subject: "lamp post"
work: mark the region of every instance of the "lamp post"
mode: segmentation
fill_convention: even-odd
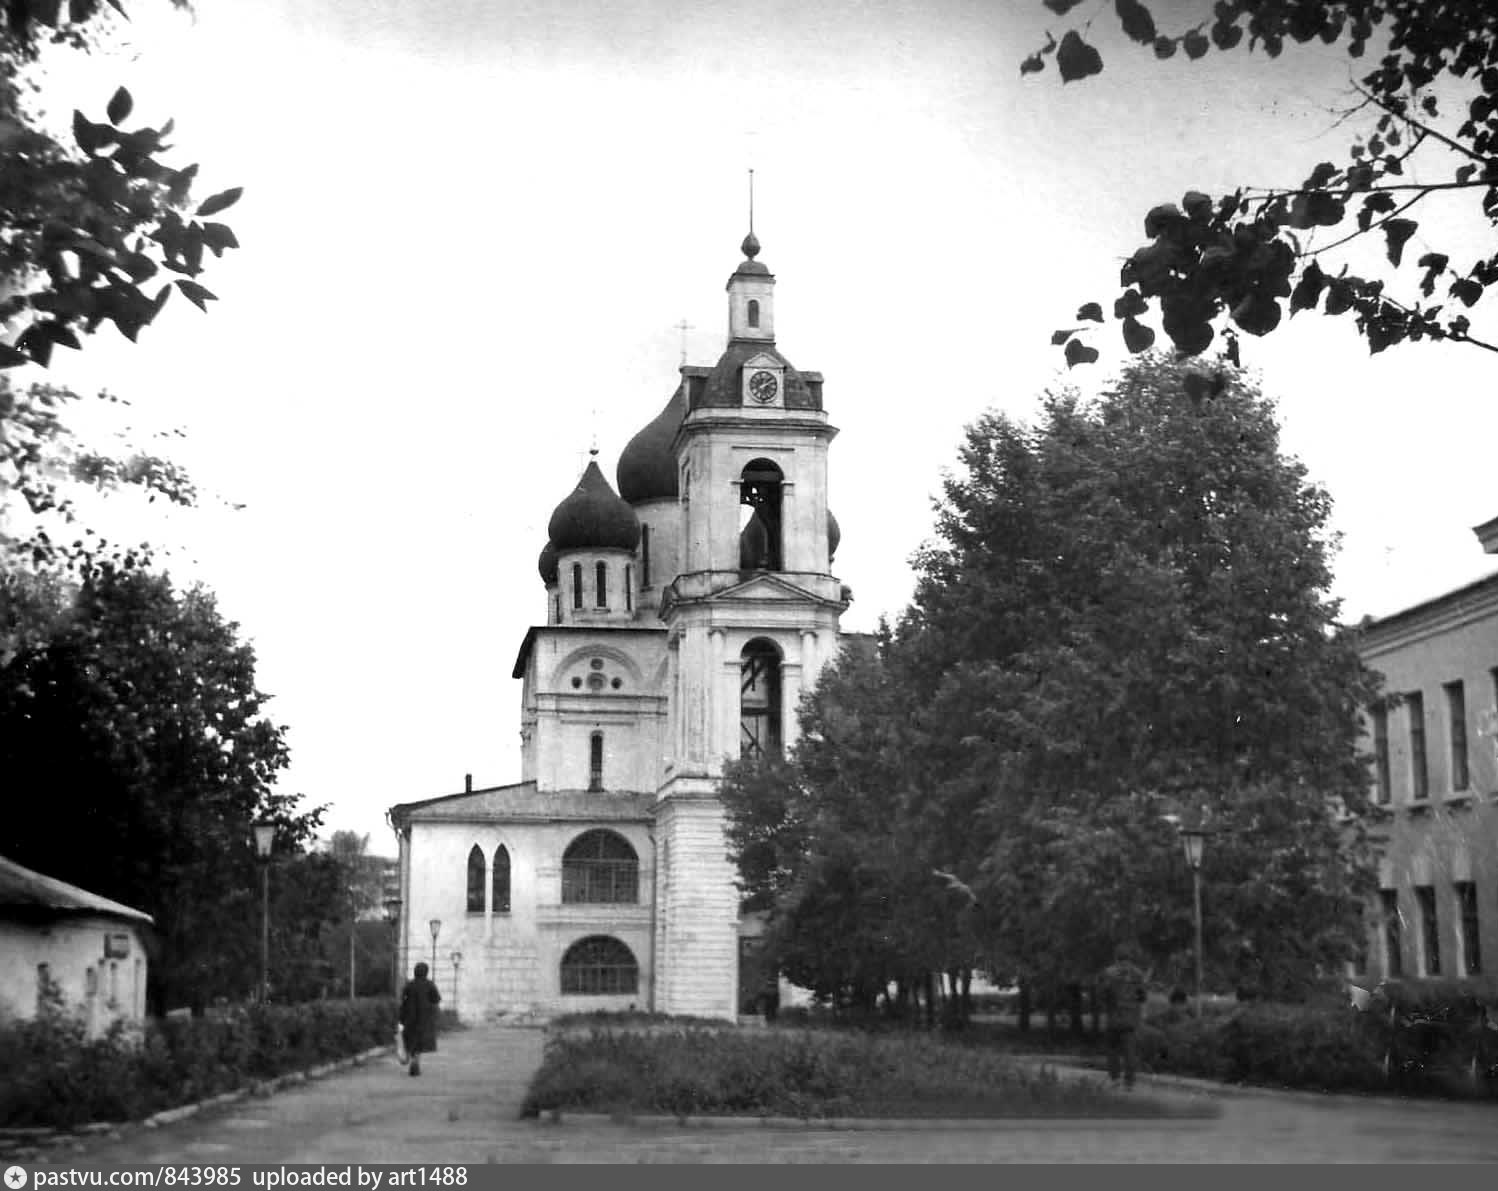
[[[401,968],[399,952],[399,928],[402,900],[398,897],[391,897],[384,900],[387,921],[391,927],[392,945],[392,995],[399,994]]]
[[[429,926],[432,943],[432,955],[431,972],[434,982],[437,963],[437,942],[441,927],[441,919],[434,918],[429,921]]]
[[[262,821],[253,824],[253,836],[257,855],[261,863],[262,881],[261,979],[260,984],[260,999],[263,1003],[269,999],[269,877],[270,861],[276,828],[274,822]]]
[[[454,974],[453,1003],[453,1010],[455,1017],[458,1012],[458,978],[459,968],[463,957],[461,951],[454,950],[450,956]]]
[[[1196,999],[1196,1014],[1199,1019],[1202,1015],[1203,1001],[1203,929],[1200,873],[1208,831],[1202,826],[1188,829],[1183,827],[1180,831],[1186,858],[1193,875],[1195,935]]]

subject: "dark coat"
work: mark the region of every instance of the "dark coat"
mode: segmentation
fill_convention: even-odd
[[[413,1055],[435,1051],[437,1047],[438,1006],[441,1000],[440,994],[429,978],[417,977],[407,983],[402,992],[399,1015],[408,1052]]]

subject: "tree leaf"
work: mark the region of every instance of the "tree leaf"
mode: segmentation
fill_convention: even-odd
[[[1290,302],[1290,311],[1292,316],[1302,309],[1314,309],[1317,305],[1326,282],[1324,275],[1316,261],[1312,260],[1304,269],[1291,295]]]
[[[1101,323],[1105,320],[1100,304],[1096,302],[1089,302],[1080,307],[1075,317],[1080,320],[1089,320]]]
[[[1133,316],[1124,318],[1122,328],[1124,341],[1126,346],[1131,353],[1137,354],[1148,349],[1154,344],[1156,337],[1155,332],[1149,327],[1138,322]]]
[[[1174,56],[1177,47],[1174,39],[1164,36],[1158,36],[1153,43],[1154,53],[1158,59],[1165,60]]]
[[[198,217],[204,217],[215,214],[233,205],[241,196],[243,192],[243,187],[234,187],[211,196],[200,205],[195,213]]]
[[[1115,302],[1113,311],[1115,319],[1120,319],[1148,312],[1149,305],[1136,290],[1131,288],[1124,291]]]
[[[1081,328],[1072,328],[1068,329],[1059,329],[1053,332],[1051,342],[1053,346],[1059,346],[1067,342]]]
[[[1099,357],[1098,350],[1085,344],[1080,340],[1075,338],[1066,344],[1065,357],[1069,368],[1074,367],[1078,364],[1085,363],[1089,364],[1096,362]]]
[[[1043,0],[1044,6],[1058,16],[1064,15],[1083,1],[1081,0]]]
[[[215,295],[199,284],[193,281],[185,279],[178,279],[175,283],[178,289],[201,310],[206,311],[206,302],[210,300],[217,300]]]
[[[1397,268],[1401,262],[1403,248],[1405,244],[1418,228],[1418,221],[1401,218],[1389,218],[1382,225],[1386,238],[1388,260]]]
[[[1035,53],[1026,58],[1021,62],[1020,71],[1022,75],[1043,71],[1044,67],[1044,62],[1042,57],[1039,53]]]
[[[1084,41],[1075,30],[1069,30],[1063,37],[1057,50],[1057,63],[1064,82],[1076,81],[1100,73],[1103,68],[1101,56],[1096,49]]]
[[[106,113],[111,123],[117,127],[129,116],[133,108],[133,100],[127,89],[120,86],[107,104]]]
[[[1115,0],[1116,11],[1125,34],[1137,43],[1148,45],[1154,41],[1157,35],[1156,25],[1148,9],[1138,0]]]

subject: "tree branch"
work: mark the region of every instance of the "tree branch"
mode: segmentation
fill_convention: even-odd
[[[1455,151],[1473,160],[1486,163],[1487,159],[1437,130],[1410,116],[1408,112],[1399,110],[1374,94],[1365,90],[1355,79],[1351,86],[1367,99],[1395,117],[1433,137]]]
[[[1402,205],[1385,215],[1375,223],[1371,223],[1367,229],[1361,228],[1329,244],[1305,252],[1300,255],[1313,257],[1323,252],[1329,251],[1381,227],[1388,221],[1396,217],[1426,196],[1423,192],[1415,195]]]

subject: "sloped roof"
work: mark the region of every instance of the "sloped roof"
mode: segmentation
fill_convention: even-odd
[[[154,922],[150,915],[63,881],[43,875],[0,856],[0,917],[42,917],[90,914],[117,918],[149,925]]]
[[[784,367],[784,409],[821,410],[821,373],[797,371],[772,344],[757,340],[735,340],[731,341],[713,369],[704,377],[688,376],[690,409],[743,407],[742,374],[745,363],[756,356],[771,356]]]
[[[651,817],[654,794],[643,793],[567,791],[539,792],[534,781],[462,792],[394,806],[388,811],[392,822],[398,827],[411,822],[459,822],[482,821],[532,822],[595,822],[646,821]]]

